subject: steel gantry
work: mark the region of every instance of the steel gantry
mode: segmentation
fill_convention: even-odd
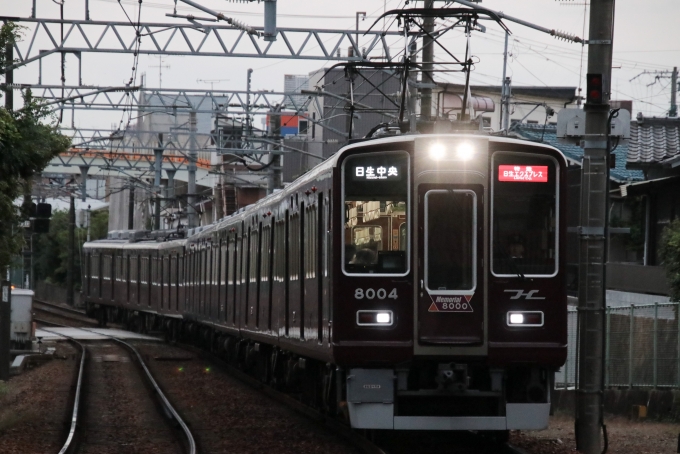
[[[129,22],[27,18],[0,16],[2,23],[15,22],[28,27],[25,41],[15,44],[16,63],[5,70],[10,70],[38,60],[55,53],[73,53],[78,55],[85,52],[164,55],[187,56],[252,57],[261,58],[354,61],[368,60],[372,57],[384,58],[391,62],[393,56],[390,51],[390,46],[397,48],[396,40],[404,37],[397,31],[381,31],[357,32],[367,38],[360,48],[355,38],[356,30],[277,28],[279,40],[261,42],[255,36],[233,26],[212,24],[202,24],[198,25],[177,23],[144,23],[136,24]],[[47,39],[51,48],[39,50],[37,42],[42,36]],[[353,56],[342,55],[339,50],[351,46]],[[64,26],[64,39],[60,37],[60,26]],[[394,43],[388,42],[390,37],[396,38]]]

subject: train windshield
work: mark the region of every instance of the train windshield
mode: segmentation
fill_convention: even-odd
[[[385,153],[372,153],[350,156],[343,163],[344,236],[343,269],[347,274],[405,274],[408,270],[408,208],[408,177],[409,163],[408,154],[404,152],[387,152]]]
[[[492,273],[498,276],[553,276],[557,271],[557,248],[558,202],[557,189],[559,185],[556,161],[549,157],[532,155],[521,153],[499,152],[494,155],[492,169],[492,221],[493,225],[492,242]]]
[[[427,192],[425,196],[425,224],[427,232],[425,239],[425,283],[426,287],[431,294],[451,294],[462,291],[474,291],[476,283],[476,256],[475,252],[477,223],[476,214],[476,197],[474,191],[462,190],[433,190]]]

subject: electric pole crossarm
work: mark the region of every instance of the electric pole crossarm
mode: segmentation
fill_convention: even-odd
[[[199,30],[192,24],[160,23],[143,23],[139,26],[142,42],[138,52],[145,54],[191,56],[222,56],[321,60],[354,61],[389,55],[389,46],[385,38],[390,37],[401,39],[402,35],[397,31],[377,31],[359,32],[371,37],[371,43],[362,55],[355,41],[354,30],[280,28],[276,31],[286,45],[273,47],[273,41],[263,46],[251,34],[247,40],[242,39],[246,32],[231,26],[205,25]],[[0,17],[4,23],[11,21],[33,28],[30,44],[23,53],[16,44],[18,62],[3,69],[5,71],[22,66],[55,52],[77,53],[81,52],[132,53],[136,50],[137,25],[126,22],[87,21],[31,18],[14,18]],[[37,38],[41,31],[45,31],[53,49],[35,51]],[[353,57],[337,56],[337,51],[345,41],[355,49]],[[66,29],[63,40],[58,40],[51,31],[51,27],[60,27],[63,24]],[[168,50],[186,47],[186,51]],[[332,47],[326,45],[325,41],[331,41]],[[81,46],[82,41],[86,42],[86,47]],[[291,44],[300,42],[299,47]],[[233,43],[230,47],[225,43]]]

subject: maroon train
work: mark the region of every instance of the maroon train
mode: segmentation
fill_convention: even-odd
[[[149,232],[111,232],[109,238],[84,245],[83,296],[91,313],[143,330],[163,327],[170,337],[199,342],[266,381],[300,394],[306,402],[331,413],[347,415],[353,427],[376,429],[481,430],[540,429],[547,426],[553,375],[566,359],[567,321],[565,278],[566,161],[557,148],[503,137],[457,134],[389,137],[352,144],[280,191],[212,225],[192,230],[185,239],[171,239]]]

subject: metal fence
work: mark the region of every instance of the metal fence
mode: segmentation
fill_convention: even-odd
[[[679,303],[657,303],[607,308],[607,320],[605,366],[605,387],[651,387],[680,388],[680,333]],[[575,386],[577,366],[577,308],[569,308],[568,317],[568,354],[566,363],[556,375],[555,384],[557,388],[567,388]]]

